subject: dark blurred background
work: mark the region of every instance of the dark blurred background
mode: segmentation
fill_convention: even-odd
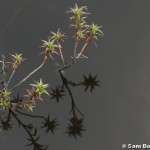
[[[103,26],[104,38],[100,38],[97,42],[98,47],[91,43],[86,50],[86,54],[90,59],[79,60],[71,69],[65,71],[65,75],[70,79],[74,81],[78,81],[82,80],[82,75],[90,73],[99,75],[97,79],[101,81],[101,87],[96,89],[93,93],[84,93],[83,88],[73,89],[74,96],[77,104],[86,117],[84,121],[86,129],[82,138],[78,138],[77,141],[72,138],[68,138],[64,133],[65,127],[67,123],[69,108],[68,97],[63,101],[58,104],[54,101],[47,99],[38,103],[34,113],[39,113],[44,115],[50,112],[52,116],[56,116],[62,124],[54,135],[50,134],[42,136],[41,142],[50,144],[50,150],[57,150],[61,149],[66,150],[118,150],[122,149],[121,145],[130,143],[135,144],[150,144],[150,67],[150,1],[146,0],[126,0],[122,1],[118,0],[67,0],[63,1],[57,0],[0,0],[0,55],[4,54],[7,58],[15,52],[22,53],[27,59],[18,70],[14,77],[13,84],[21,80],[27,74],[39,65],[42,59],[40,55],[41,49],[42,39],[46,40],[49,35],[50,31],[56,31],[58,27],[72,38],[73,33],[72,29],[68,28],[69,24],[68,14],[65,12],[76,3],[80,6],[87,6],[91,14],[89,18],[89,22],[93,22]],[[27,143],[26,139],[27,135],[24,131],[20,129],[16,123],[11,131],[7,133],[2,131],[0,134],[0,149],[5,150],[25,150],[30,148],[23,146]],[[33,79],[37,80],[41,77],[48,82],[53,88],[61,82],[60,77],[56,72],[56,68],[59,63],[49,59],[49,62],[46,66],[19,88],[17,92],[21,93],[25,93],[25,88],[27,88],[29,83],[33,83]],[[74,44],[73,40],[67,39],[64,44],[64,51],[66,60],[71,55]]]

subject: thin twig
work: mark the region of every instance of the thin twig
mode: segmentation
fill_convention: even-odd
[[[72,81],[67,81],[68,84],[74,86],[78,86],[83,85],[84,82],[76,83],[70,82]]]
[[[16,115],[10,108],[9,111],[17,121],[19,125],[21,125],[25,130],[28,134],[31,139],[33,139],[33,138],[26,126]]]
[[[57,41],[58,47],[60,53],[61,59],[63,66],[65,65],[64,57],[63,56],[60,43],[61,42]]]
[[[78,42],[75,43],[74,54],[73,58],[72,56],[72,61],[63,66],[57,70],[58,72],[66,69],[70,67],[75,63],[76,63],[76,60],[80,58],[82,55],[83,57],[83,53],[85,49],[88,44],[90,39],[92,38],[90,37],[88,37],[85,43],[80,51],[81,52],[77,55],[79,56],[76,56],[76,51],[78,44]],[[86,57],[86,56],[85,55],[85,57]]]
[[[34,70],[28,75],[18,83],[13,87],[9,90],[12,91],[13,90],[19,86],[29,78],[31,77],[29,76],[31,76],[36,72],[43,67],[47,59],[47,57],[46,57],[40,66]]]
[[[45,117],[41,116],[36,116],[25,113],[21,112],[17,110],[15,111],[22,115],[34,118],[38,118],[45,119]]]
[[[88,44],[90,39],[92,38],[90,37],[88,37],[80,52],[76,58],[79,59],[77,58],[81,58],[80,57],[83,53],[85,49]]]
[[[71,91],[68,85],[67,79],[64,77],[61,71],[59,71],[61,77],[64,85],[68,91],[69,94],[71,99],[71,104],[72,106],[71,111],[72,111],[74,116],[76,116],[75,108],[78,112],[79,112],[82,117],[84,117],[83,113],[82,113],[76,105]]]
[[[78,41],[75,42],[74,53],[74,58],[76,59],[77,50],[78,42]]]
[[[12,73],[9,78],[8,82],[7,82],[6,86],[7,88],[9,84],[12,79],[14,74],[16,70],[14,69],[13,69]]]
[[[3,90],[5,88],[6,80],[5,82],[6,76],[6,70],[5,57],[6,56],[2,55],[2,62],[1,60],[2,65],[1,78],[1,82],[3,85]]]

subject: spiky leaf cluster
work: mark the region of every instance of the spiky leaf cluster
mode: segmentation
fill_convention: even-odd
[[[56,46],[54,43],[54,40],[52,40],[48,39],[48,41],[44,40],[42,40],[43,42],[43,46],[40,47],[44,47],[46,51],[44,52],[47,53],[51,53],[55,50]]]
[[[87,27],[87,34],[89,37],[93,37],[93,38],[97,39],[97,35],[101,36],[102,38],[104,35],[104,34],[101,29],[103,27],[101,26],[97,26],[99,25],[93,23]]]
[[[74,26],[78,32],[80,30],[86,25],[85,17],[86,19],[87,14],[89,14],[87,11],[87,7],[86,6],[80,7],[79,8],[77,4],[76,3],[74,8],[70,8],[70,10],[68,12],[72,14],[71,18],[70,16],[70,20],[72,20],[76,23],[71,25],[72,26]]]
[[[56,88],[54,89],[52,89],[52,93],[49,95],[51,95],[51,99],[54,99],[55,98],[58,103],[60,100],[61,99],[63,99],[63,97],[65,94],[64,88],[62,87],[56,86]]]
[[[82,82],[83,86],[85,86],[85,91],[86,91],[90,88],[91,93],[95,88],[96,86],[100,86],[99,82],[100,83],[101,82],[96,80],[97,76],[98,75],[92,76],[90,73],[88,77],[87,77],[84,75],[83,74],[84,80],[83,84]]]
[[[70,16],[70,20],[72,20],[75,22],[69,26],[74,27],[75,27],[76,31],[76,33],[74,37],[75,37],[78,42],[80,40],[86,38],[86,39],[88,43],[89,39],[93,38],[97,39],[97,35],[103,36],[104,35],[101,29],[102,27],[103,26],[99,26],[96,24],[92,23],[92,25],[88,25],[85,19],[86,19],[88,14],[89,14],[88,10],[86,6],[80,7],[79,8],[77,4],[75,4],[74,8],[70,8],[70,10],[68,12],[72,14],[71,18]]]
[[[54,133],[57,128],[58,124],[56,120],[56,118],[51,120],[49,116],[46,118],[45,119],[43,123],[43,126],[40,128],[46,128],[45,132],[46,131],[47,134],[50,130],[52,134],[53,133]]]
[[[49,87],[48,84],[44,84],[41,78],[40,81],[35,81],[35,84],[30,84],[32,88],[31,89],[27,89],[27,93],[28,91],[27,95],[24,95],[28,98],[26,99],[28,100],[24,101],[23,106],[24,107],[28,109],[29,111],[33,111],[33,109],[35,106],[36,99],[37,100],[43,100],[42,97],[43,93],[44,94],[50,95],[49,94],[46,89]]]
[[[26,59],[22,57],[22,54],[15,53],[13,56],[13,54],[11,55],[12,61],[12,69],[17,69],[18,67],[21,63],[21,62],[25,60]]]
[[[0,128],[5,131],[9,131],[12,127],[12,124],[9,122],[11,121],[10,118],[6,118],[8,119],[5,121],[1,118],[0,119],[1,119],[0,123],[1,121]]]
[[[85,18],[86,19],[88,14],[90,13],[87,12],[87,8],[86,6],[80,7],[79,8],[77,4],[75,4],[74,8],[70,8],[70,10],[68,11],[72,16],[71,15],[70,20],[72,20],[75,22],[69,26],[74,27],[75,27],[76,31],[76,33],[74,37],[77,39],[75,40],[79,40],[82,39],[86,37],[86,30],[85,30],[87,26],[86,22]]]
[[[78,117],[74,117],[70,119],[69,120],[70,124],[69,122],[66,133],[67,135],[75,138],[76,140],[77,136],[81,136],[80,137],[82,136],[82,132],[86,130],[85,129],[83,125],[83,119],[82,118],[80,119],[76,118]]]
[[[30,84],[35,92],[36,93],[40,96],[42,95],[40,94],[44,94],[44,93],[48,95],[49,95],[46,89],[50,86],[48,84],[44,84],[41,78],[40,81],[35,81],[35,84]]]
[[[7,110],[11,105],[10,101],[7,99],[0,99],[0,105],[3,110]]]
[[[18,95],[20,94],[18,94],[14,97],[13,98],[11,101],[11,105],[12,103],[15,107],[15,109],[19,109],[19,111],[22,107],[23,102],[23,98]]]
[[[60,42],[62,41],[63,43],[65,38],[66,40],[66,36],[65,33],[62,33],[59,28],[58,28],[57,32],[55,32],[51,31],[51,35],[52,34],[50,38],[52,40]]]
[[[50,34],[51,32],[50,36],[47,41],[45,40],[41,40],[43,41],[43,45],[40,47],[43,47],[45,50],[44,55],[45,53],[45,57],[46,59],[49,55],[52,59],[54,59],[52,55],[55,54],[59,55],[59,56],[63,57],[62,51],[60,49],[62,48],[61,43],[62,41],[63,43],[65,38],[66,40],[67,36],[66,37],[65,33],[61,32],[59,28],[58,29],[56,32],[51,31]]]
[[[7,110],[11,105],[10,101],[10,97],[11,91],[10,93],[8,89],[3,89],[5,90],[0,91],[0,105],[3,110]]]

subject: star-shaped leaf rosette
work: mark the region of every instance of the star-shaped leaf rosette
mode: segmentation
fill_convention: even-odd
[[[92,76],[90,73],[88,77],[87,77],[84,75],[83,74],[84,82],[81,84],[85,87],[85,91],[87,91],[89,88],[91,92],[96,88],[94,87],[98,87],[96,86],[100,87],[100,81],[96,80],[97,76],[98,75]]]
[[[49,95],[51,95],[51,99],[56,99],[57,102],[59,102],[61,98],[62,100],[65,95],[65,92],[63,87],[58,86],[57,85],[55,89],[52,89],[52,93]]]
[[[76,118],[78,117],[74,117],[70,119],[69,118],[69,122],[66,133],[67,135],[75,138],[76,140],[77,136],[81,136],[80,137],[82,136],[82,132],[85,131],[85,128],[83,124],[83,119],[82,118],[80,119]]]
[[[58,124],[56,120],[56,118],[51,120],[49,114],[48,117],[44,119],[43,126],[40,128],[46,128],[45,132],[48,133],[50,130],[52,134],[53,133],[54,133],[57,128]]]
[[[20,64],[21,66],[21,63],[26,59],[22,57],[22,54],[15,53],[14,55],[12,54],[11,53],[12,61],[12,67],[13,69],[17,69]]]
[[[28,94],[24,96],[28,97],[27,98],[27,99],[25,102],[24,100],[23,107],[26,107],[29,111],[33,111],[33,107],[35,107],[36,101],[37,100],[43,100],[42,97],[43,93],[44,94],[50,95],[49,94],[46,89],[49,87],[48,84],[44,84],[41,78],[40,81],[35,81],[35,84],[30,84],[31,88],[32,89],[27,89]]]
[[[0,129],[3,131],[10,131],[8,130],[12,129],[13,124],[11,122],[11,116],[9,112],[7,117],[5,117],[5,120],[0,117]]]

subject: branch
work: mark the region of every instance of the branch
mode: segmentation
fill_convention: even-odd
[[[45,119],[45,117],[41,116],[36,116],[25,113],[21,112],[17,110],[15,111],[22,115],[34,118],[38,118]]]
[[[68,91],[69,95],[70,95],[72,108],[71,111],[72,111],[74,116],[76,116],[75,108],[79,113],[80,113],[83,118],[85,116],[83,114],[76,105],[71,91],[68,85],[68,81],[67,80],[63,75],[61,71],[59,71],[60,75],[64,85]]]
[[[19,86],[29,78],[31,77],[29,76],[31,76],[43,67],[47,59],[47,57],[45,57],[44,61],[42,63],[39,67],[34,70],[28,75],[17,84],[13,87],[9,90],[12,91]]]

